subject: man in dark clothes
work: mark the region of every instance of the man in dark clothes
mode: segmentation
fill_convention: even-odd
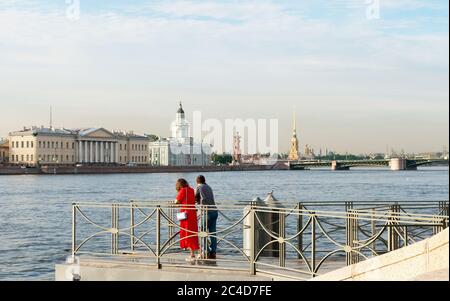
[[[202,225],[202,229],[203,231],[207,230],[211,235],[216,235],[217,228],[216,228],[218,216],[217,208],[215,203],[214,194],[212,188],[207,184],[204,175],[197,176],[196,200],[199,205],[207,206],[207,215],[206,217],[207,221],[206,225]],[[216,259],[217,241],[217,237],[210,237],[211,242],[208,249],[207,259]]]

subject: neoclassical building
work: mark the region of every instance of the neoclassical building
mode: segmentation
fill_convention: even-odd
[[[180,103],[174,122],[171,128],[172,137],[168,138],[161,138],[157,141],[149,143],[149,155],[151,164],[157,166],[206,166],[211,165],[211,145],[198,141],[194,141],[194,138],[190,136],[190,125],[186,118],[182,103]]]
[[[13,164],[27,165],[70,164],[148,164],[148,138],[131,133],[119,132],[111,132],[103,128],[73,129],[61,129],[38,127],[33,127],[29,128],[25,128],[21,131],[11,132],[9,136],[9,162]]]
[[[9,141],[5,139],[6,140],[0,140],[0,164],[8,163],[9,161]]]

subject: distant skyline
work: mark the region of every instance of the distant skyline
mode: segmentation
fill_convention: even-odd
[[[306,143],[318,150],[327,147],[341,153],[385,152],[386,146],[409,152],[439,151],[449,143],[449,62],[448,1],[380,0],[379,18],[369,18],[367,14],[368,5],[365,0],[312,1],[157,1],[81,0],[79,18],[69,19],[67,1],[1,0],[0,8],[0,138],[27,125],[48,126],[50,106],[53,106],[53,124],[57,127],[75,128],[97,126],[165,136],[170,136],[169,127],[174,118],[179,101],[183,101],[189,120],[194,110],[202,111],[203,117],[220,119],[276,118],[280,120],[280,151],[288,152],[292,129],[292,109],[296,107],[298,132],[302,153]]]

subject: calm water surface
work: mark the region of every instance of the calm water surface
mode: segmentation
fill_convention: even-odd
[[[17,176],[0,176],[0,280],[54,280],[54,264],[64,261],[70,248],[71,232],[71,203],[76,201],[99,202],[126,202],[132,199],[140,200],[173,199],[175,195],[174,186],[176,179],[183,177],[193,182],[197,174],[120,174],[114,175]],[[340,172],[322,171],[282,171],[212,173],[206,174],[209,183],[213,186],[219,203],[230,201],[248,201],[258,196],[264,198],[267,193],[274,190],[277,198],[287,204],[302,201],[356,201],[383,200],[394,201],[425,200],[436,201],[449,199],[449,168],[433,167],[420,169],[419,171],[397,172],[375,169]]]

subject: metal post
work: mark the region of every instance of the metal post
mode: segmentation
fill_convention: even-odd
[[[403,227],[404,237],[404,247],[407,247],[409,243],[408,242],[408,227],[406,226]]]
[[[347,209],[346,228],[346,243],[347,247],[352,248],[353,234],[353,226],[351,213],[347,206],[346,205]],[[352,252],[348,250],[347,249],[346,256],[346,262],[347,266],[349,266],[353,264],[352,257]]]
[[[203,205],[202,206],[201,212],[203,213],[202,216],[202,231],[206,233],[208,233],[208,207]],[[202,238],[202,253],[201,255],[203,259],[206,259],[209,252],[208,240],[208,236],[206,236]]]
[[[391,208],[391,213],[389,217],[388,234],[388,252],[390,252],[398,249],[399,241],[399,237],[397,232],[396,231],[396,225],[398,225],[398,220],[397,216],[398,210],[398,205],[393,205]]]
[[[377,233],[376,232],[376,222],[375,218],[376,210],[374,209],[372,209],[371,224],[371,228],[372,238],[374,238],[375,237]],[[372,244],[372,248],[375,254],[377,253],[376,248],[376,242],[375,240]]]
[[[135,250],[135,207],[134,202],[131,202],[130,213],[130,235],[131,251],[134,252]]]
[[[303,228],[303,212],[302,212],[304,208],[301,202],[298,205],[298,214],[297,233],[299,233]],[[298,240],[297,245],[299,251],[303,253],[303,233],[298,236]],[[300,254],[298,254],[298,259],[300,259],[302,258]]]
[[[313,278],[316,277],[316,216],[314,211],[311,216],[312,220],[311,229],[311,262],[312,276]]]
[[[112,228],[111,235],[111,251],[112,255],[117,255],[119,250],[119,217],[118,206],[115,204],[112,205],[111,220],[111,230]]]
[[[159,205],[157,206],[156,225],[156,254],[157,264],[157,268],[160,269],[162,268],[161,263],[161,206]]]
[[[256,262],[255,238],[256,234],[255,219],[255,207],[254,209],[255,204],[252,203],[250,207],[250,213],[249,211],[250,217],[250,229],[251,227],[250,236],[250,274],[252,275],[256,275]]]
[[[353,211],[353,232],[352,249],[356,248],[358,247],[357,243],[359,240],[359,224],[358,215],[357,211]],[[359,263],[360,259],[360,257],[358,253],[353,253],[352,251],[353,257],[353,264],[358,263]]]
[[[72,256],[73,258],[76,254],[76,216],[77,206],[78,205],[74,204],[72,206]]]
[[[115,245],[115,237],[114,233],[115,227],[115,211],[114,204],[112,204],[111,207],[111,254],[114,255],[115,253],[114,247]]]
[[[285,228],[285,213],[280,210],[279,217],[279,239],[280,237],[279,246],[279,261],[280,267],[286,267],[286,248],[285,237],[286,233]]]

